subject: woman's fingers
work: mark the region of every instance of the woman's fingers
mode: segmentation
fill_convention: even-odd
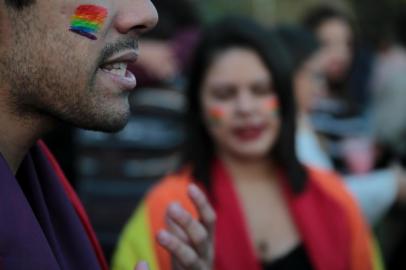
[[[169,251],[182,266],[187,270],[200,269],[199,264],[200,266],[200,260],[196,252],[188,245],[171,233],[165,230],[159,232],[157,237],[160,244]]]
[[[168,226],[168,230],[163,230],[158,234],[157,238],[160,244],[172,254],[174,261],[174,265],[181,265],[175,269],[200,270],[204,270],[211,269],[213,261],[213,250],[214,228],[216,216],[214,211],[205,195],[195,184],[189,185],[188,194],[199,212],[200,220],[196,219],[178,203],[172,203],[168,208],[166,216],[166,221]]]
[[[213,231],[216,219],[216,215],[214,210],[210,204],[206,196],[195,184],[191,184],[188,189],[188,193],[193,202],[197,208],[201,217],[202,221],[206,226],[210,233]]]
[[[145,262],[141,262],[139,263],[138,263],[135,269],[136,270],[149,270],[148,264]]]
[[[169,213],[167,213],[166,218],[166,222],[168,230],[184,242],[189,244],[190,242],[189,236],[187,234],[170,216]]]
[[[207,229],[197,220],[193,218],[191,214],[184,209],[178,203],[174,203],[169,206],[168,213],[168,218],[170,222],[174,222],[177,226],[179,237],[180,239],[184,238],[185,233],[199,255],[206,256],[209,246],[209,235]],[[183,232],[179,232],[180,229]],[[190,241],[185,241],[187,243]]]

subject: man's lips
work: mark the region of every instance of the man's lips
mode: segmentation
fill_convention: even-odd
[[[262,124],[260,125],[251,125],[235,128],[232,130],[234,136],[241,141],[245,141],[243,142],[255,140],[261,137],[266,128],[266,124]]]
[[[124,51],[123,51],[114,55],[106,60],[101,66],[105,66],[117,63],[121,63],[134,64],[136,61],[138,57],[138,51],[136,50],[126,50]]]
[[[117,54],[110,58],[102,64],[99,68],[104,75],[108,76],[109,79],[121,89],[126,90],[131,90],[135,88],[136,84],[136,79],[133,73],[129,70],[129,66],[134,64],[138,57],[138,52],[135,50],[128,50]]]

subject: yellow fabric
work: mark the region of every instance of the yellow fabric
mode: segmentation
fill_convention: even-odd
[[[383,270],[385,269],[383,261],[381,254],[382,254],[378,243],[376,240],[376,238],[374,238],[373,241],[373,270]]]
[[[156,258],[153,241],[155,241],[155,237],[151,233],[146,204],[142,203],[139,207],[126,226],[120,238],[120,240],[112,261],[112,270],[134,270],[137,262],[141,260],[147,262],[151,270],[159,270]]]

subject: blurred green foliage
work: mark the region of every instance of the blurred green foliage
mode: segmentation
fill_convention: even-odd
[[[204,15],[204,19],[209,22],[214,20],[217,18],[225,15],[236,14],[248,16],[252,15],[252,0],[205,0],[198,3],[201,5],[202,14]]]
[[[347,4],[348,0],[329,0],[331,1],[323,0],[203,0],[205,1],[198,2],[200,6],[205,21],[209,22],[221,16],[233,14],[238,14],[253,17],[262,22],[269,25],[275,22],[290,22],[299,20],[307,9],[322,2],[330,2],[335,5],[344,6]]]
[[[200,6],[204,20],[210,22],[221,16],[233,14],[238,14],[253,17],[263,24],[270,25],[281,22],[299,22],[309,9],[319,4],[329,4],[340,8],[347,12],[356,19],[356,27],[365,39],[374,42],[378,40],[386,39],[390,40],[394,34],[396,21],[394,20],[398,15],[400,10],[405,10],[404,14],[406,14],[406,0],[195,0]]]

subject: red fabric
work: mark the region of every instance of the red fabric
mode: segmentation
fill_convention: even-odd
[[[304,192],[297,196],[293,195],[287,186],[282,173],[280,178],[284,187],[286,197],[293,217],[309,256],[316,270],[338,270],[351,269],[350,264],[351,256],[350,258],[351,237],[347,217],[345,211],[341,205],[326,193],[310,178]],[[323,179],[326,181],[331,181],[331,179]]]
[[[287,201],[310,260],[316,270],[350,270],[350,234],[346,216],[341,206],[324,192],[310,179],[305,191],[299,197],[292,194],[286,184],[283,184]],[[261,266],[255,254],[255,250],[249,235],[248,227],[237,195],[232,184],[232,181],[225,168],[220,162],[216,162],[213,173],[214,180],[212,202],[217,214],[215,253],[215,270],[229,269],[238,270],[260,270]]]
[[[372,270],[372,254],[370,233],[352,197],[348,194],[339,177],[334,173],[312,169],[308,169],[308,184],[300,195],[293,194],[287,184],[284,174],[280,171],[279,180],[291,214],[313,267],[317,270]],[[214,165],[212,175],[212,189],[207,193],[217,214],[215,237],[215,270],[261,270],[261,265],[257,258],[242,208],[231,178],[226,169],[218,160]],[[170,202],[177,201],[185,205],[191,204],[187,195],[187,186],[194,179],[188,173],[169,176],[148,194],[148,201],[155,201],[148,210],[162,217],[153,221],[152,229],[154,236],[164,225],[164,212]],[[160,261],[165,263],[164,269],[171,269],[170,259]]]
[[[101,247],[98,241],[89,219],[80,200],[72,187],[66,178],[63,172],[55,158],[43,141],[38,141],[38,144],[50,162],[60,180],[62,185],[66,192],[81,221],[90,240],[100,264],[102,270],[108,270],[109,268]]]
[[[213,192],[211,198],[212,203],[217,215],[216,229],[215,234],[215,260],[214,265],[216,270],[227,270],[231,269],[236,270],[261,270],[262,268],[257,260],[253,246],[249,236],[248,229],[237,194],[225,169],[220,162],[215,162],[213,170]]]

